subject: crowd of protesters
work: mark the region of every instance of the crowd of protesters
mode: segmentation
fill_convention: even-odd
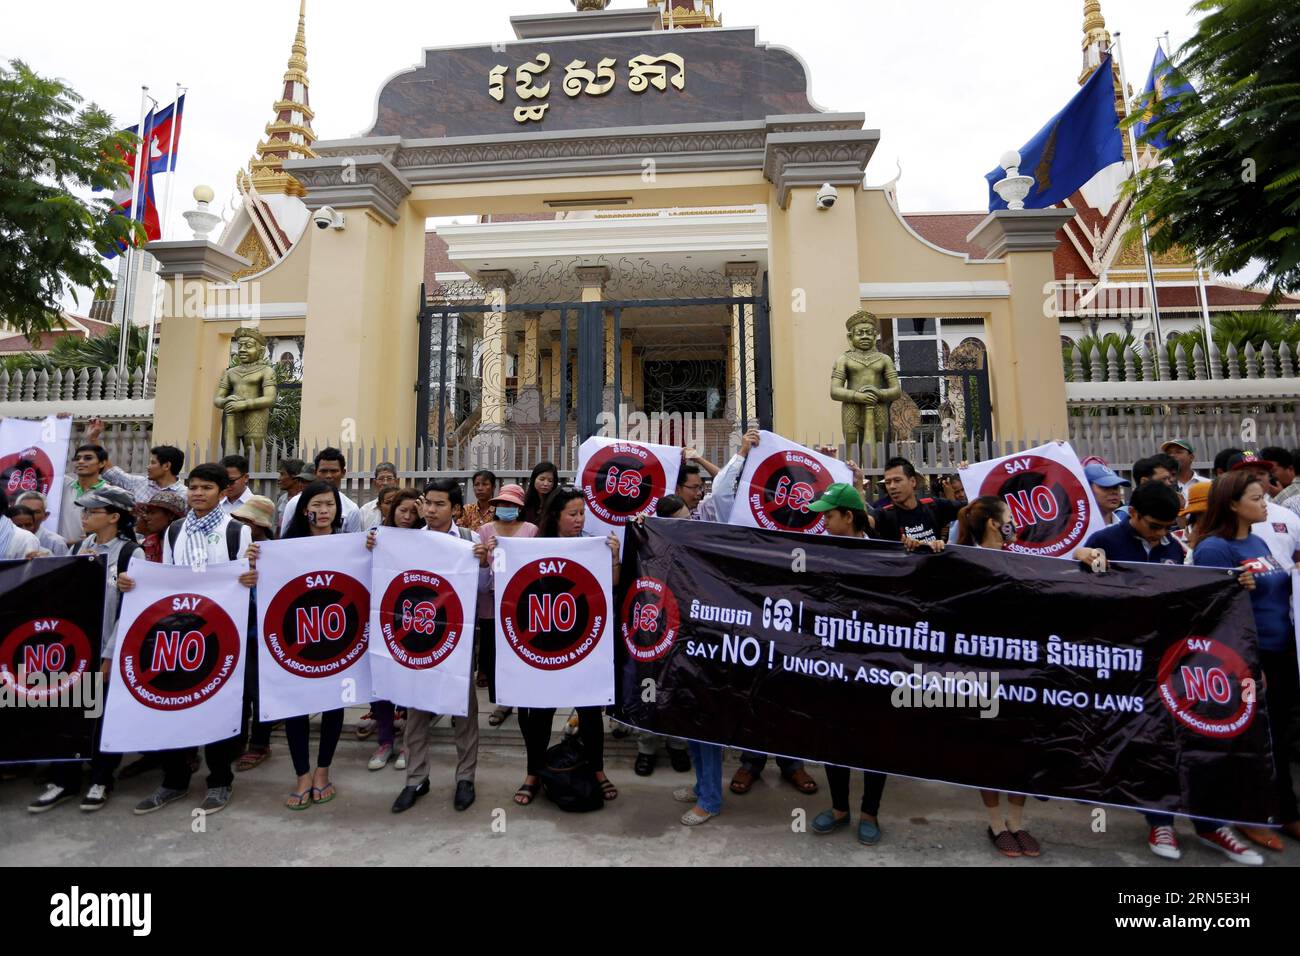
[[[457,478],[438,477],[419,488],[403,487],[396,465],[382,462],[372,471],[372,498],[360,506],[342,491],[348,463],[339,448],[324,448],[310,461],[283,459],[274,502],[249,490],[249,462],[238,454],[192,467],[183,480],[184,452],[168,445],[153,447],[146,476],[130,475],[111,464],[95,421],[73,453],[57,530],[46,527],[46,498],[30,490],[10,501],[0,493],[0,559],[99,553],[107,555],[103,674],[107,678],[119,592],[131,590],[139,563],[214,564],[246,558],[251,568],[239,580],[254,589],[259,541],[363,531],[371,548],[377,526],[452,534],[471,544],[481,563],[476,638],[477,655],[467,717],[454,718],[456,754],[454,805],[460,811],[472,805],[479,738],[478,689],[495,705],[486,722],[496,728],[516,716],[527,754],[524,779],[512,798],[521,808],[536,799],[556,711],[496,704],[491,557],[497,538],[583,536],[585,509],[582,492],[564,483],[554,462],[538,462],[525,484],[503,483],[488,469],[473,473],[467,490]],[[1215,454],[1212,476],[1195,473],[1196,450],[1186,438],[1172,438],[1128,469],[1131,480],[1100,460],[1086,460],[1085,473],[1103,525],[1072,556],[1096,574],[1106,574],[1112,561],[1234,568],[1251,597],[1269,706],[1279,827],[1241,827],[1217,820],[1192,820],[1198,841],[1239,863],[1262,864],[1260,848],[1281,853],[1284,836],[1300,841],[1300,818],[1291,778],[1292,717],[1300,691],[1291,605],[1292,572],[1300,558],[1300,451],[1224,449]],[[898,541],[910,552],[940,551],[949,544],[1002,550],[1017,534],[1006,504],[998,497],[967,498],[958,475],[937,476],[930,487],[911,461],[896,457],[887,462],[877,490],[852,461],[853,483],[834,484],[808,507],[824,514],[830,535]],[[430,791],[429,733],[444,718],[390,701],[374,701],[354,730],[358,738],[377,737],[367,768],[377,772],[392,763],[406,775],[391,810],[400,814]],[[250,603],[243,725],[238,736],[203,747],[208,772],[201,810],[218,812],[232,800],[235,773],[254,770],[272,755],[272,726],[257,720],[256,619]],[[652,775],[662,749],[675,772],[694,772],[695,784],[674,789],[673,798],[689,805],[680,823],[696,827],[723,811],[722,746],[637,733],[636,775]],[[761,437],[751,430],[721,467],[684,448],[676,488],[657,505],[658,517],[726,522],[746,458]],[[196,749],[144,755],[119,769],[122,755],[95,753],[80,807],[89,813],[105,806],[117,779],[160,771],[159,786],[133,810],[145,815],[186,797],[199,761]],[[331,802],[338,793],[329,771],[344,727],[344,710],[323,713],[313,766],[306,714],[283,722],[296,780],[284,804],[292,812]],[[1026,795],[980,790],[991,847],[1007,857],[1038,857],[1044,850],[1026,828]],[[605,802],[617,799],[620,788],[604,773],[604,736],[627,737],[629,728],[606,720],[599,707],[578,707],[564,731],[577,735]],[[810,821],[813,834],[828,835],[851,824],[849,768],[825,766],[831,806]],[[855,834],[865,847],[883,839],[880,811],[887,775],[865,772]],[[45,790],[28,808],[38,814],[77,797],[83,780],[80,764],[51,765]],[[1182,856],[1172,816],[1147,813],[1149,851],[1163,859]],[[727,789],[737,798],[749,792],[766,767],[767,754],[744,753]],[[816,794],[820,786],[801,761],[776,756],[780,777],[804,795]],[[620,559],[618,538],[608,536],[616,582]]]

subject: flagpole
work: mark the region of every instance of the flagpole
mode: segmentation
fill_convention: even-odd
[[[168,184],[164,200],[160,230],[160,238],[165,239],[168,225],[168,219],[175,178],[174,166],[175,162],[174,153],[177,130],[180,119],[179,99],[186,88],[176,82],[167,156]],[[157,305],[156,297],[157,287],[157,271],[151,269],[151,297],[142,388],[147,390],[150,373],[152,369]]]
[[[1210,379],[1217,378],[1215,364],[1211,356],[1212,333],[1208,303],[1208,296],[1204,281],[1199,255],[1194,258],[1195,272],[1199,299],[1201,307],[1205,341],[1204,348],[1206,359],[1206,365]]]
[[[118,290],[122,303],[122,323],[120,329],[119,352],[117,370],[119,384],[126,375],[130,327],[132,320],[129,298],[135,264],[134,255],[134,239],[126,251],[127,266],[125,287]],[[145,127],[146,104],[149,99],[147,85],[141,85],[140,115],[137,128],[140,142],[136,146],[133,176],[133,188],[131,206],[131,219],[143,222],[143,215],[140,205],[141,166],[148,143]]]
[[[1149,247],[1146,218],[1144,214],[1141,218],[1141,239],[1148,281],[1148,291],[1150,299],[1152,324],[1157,342],[1157,350],[1165,348],[1160,321],[1153,262]],[[1120,31],[1116,31],[1114,36],[1120,72],[1121,94],[1126,120],[1130,114],[1128,91]],[[1133,175],[1136,181],[1138,174],[1138,154],[1136,136],[1131,124],[1126,131],[1132,157]],[[1154,371],[1157,379],[1159,378],[1159,363],[1157,358]]]

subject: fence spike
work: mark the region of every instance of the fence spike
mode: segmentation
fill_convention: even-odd
[[[1281,377],[1287,378],[1294,377],[1295,373],[1292,351],[1288,342],[1283,341],[1279,349],[1280,371]]]
[[[1241,378],[1241,371],[1239,363],[1238,353],[1234,343],[1230,343],[1227,350],[1227,377],[1231,380],[1237,380]]]
[[[1187,355],[1185,350],[1177,347],[1175,351],[1176,371],[1177,379],[1181,381],[1188,380],[1190,377],[1187,364]]]
[[[1204,380],[1208,379],[1209,377],[1205,352],[1201,344],[1197,342],[1194,347],[1193,353],[1194,365],[1194,375],[1197,379]]]
[[[1270,343],[1266,341],[1263,345],[1260,351],[1260,377],[1267,379],[1275,377],[1275,364],[1274,351]]]
[[[38,373],[36,378],[35,401],[46,401],[49,397],[49,374],[46,369],[41,368]]]
[[[1256,351],[1251,342],[1247,342],[1244,350],[1245,368],[1245,374],[1247,379],[1253,380],[1259,377],[1256,365]]]

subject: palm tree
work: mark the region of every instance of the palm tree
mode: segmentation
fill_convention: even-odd
[[[1218,350],[1221,361],[1226,362],[1229,348],[1234,348],[1238,356],[1239,370],[1244,374],[1245,350],[1248,344],[1258,353],[1266,343],[1276,353],[1285,341],[1294,356],[1300,346],[1300,322],[1273,311],[1223,313],[1211,319],[1211,341]],[[1204,329],[1198,329],[1176,335],[1167,345],[1170,367],[1175,365],[1177,349],[1185,353],[1190,368],[1195,350],[1198,346],[1204,350],[1208,361],[1211,353],[1205,346]]]
[[[65,336],[58,339],[45,355],[28,352],[0,358],[0,366],[11,372],[43,369],[49,372],[71,369],[75,371],[117,368],[121,335],[120,327],[114,326],[102,335],[89,337]],[[133,326],[128,337],[127,367],[132,370],[144,367],[147,333],[143,328]]]

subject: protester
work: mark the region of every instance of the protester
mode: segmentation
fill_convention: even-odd
[[[398,483],[396,465],[390,462],[382,462],[375,466],[373,475],[372,488],[376,493],[376,498],[360,507],[360,530],[367,530],[380,526],[383,522],[383,514],[379,510],[385,489],[396,488]]]
[[[249,477],[249,460],[241,455],[233,454],[223,457],[220,463],[226,470],[230,483],[224,491],[220,504],[221,509],[228,514],[233,512],[253,495],[248,487]]]
[[[1274,781],[1278,821],[1284,834],[1300,840],[1300,817],[1292,781],[1290,753],[1290,717],[1298,696],[1295,628],[1291,618],[1292,572],[1297,566],[1295,553],[1283,557],[1257,532],[1261,525],[1269,525],[1277,506],[1270,502],[1257,468],[1236,463],[1228,474],[1217,480],[1210,497],[1203,533],[1193,555],[1198,566],[1242,569],[1242,585],[1249,588],[1268,703],[1269,724],[1275,770]],[[1212,836],[1202,834],[1202,841],[1232,857],[1239,851],[1229,828],[1221,825]],[[1242,827],[1241,831],[1254,842],[1274,851],[1283,849],[1277,834],[1260,828]]]
[[[28,508],[18,505],[14,505],[9,507],[6,513],[9,518],[17,528],[35,536],[36,526],[34,512]]]
[[[1216,478],[1230,470],[1233,459],[1237,456],[1244,454],[1243,449],[1237,448],[1227,448],[1219,451],[1216,455],[1213,464],[1213,471]]]
[[[189,513],[169,527],[163,537],[163,563],[203,569],[247,556],[251,569],[240,575],[239,582],[251,589],[256,582],[256,555],[248,528],[235,521],[218,506],[229,481],[227,469],[219,464],[205,463],[192,468],[187,479]],[[218,812],[228,804],[233,794],[233,762],[239,751],[241,740],[237,736],[205,745],[204,754],[208,766],[207,791],[200,808],[207,813]],[[189,750],[171,750],[160,755],[165,778],[157,790],[134,808],[136,814],[151,813],[187,795],[192,771]],[[127,574],[118,574],[118,589],[124,592],[132,590],[136,582]]]
[[[285,806],[294,811],[305,810],[313,804],[327,804],[337,796],[337,789],[330,779],[330,769],[343,726],[344,709],[340,707],[322,712],[320,726],[316,768],[313,773],[310,761],[310,714],[303,714],[285,719],[284,726],[294,770],[297,776],[297,790],[290,793]],[[331,481],[317,479],[309,484],[296,499],[289,514],[289,523],[281,538],[290,539],[343,534],[343,511],[337,486]]]
[[[392,805],[392,812],[397,813],[410,809],[418,798],[429,792],[429,734],[437,715],[410,707],[407,712],[405,740],[409,761],[405,786]],[[456,784],[453,805],[456,810],[463,811],[473,804],[476,796],[474,781],[477,762],[479,739],[477,692],[474,682],[470,680],[468,692],[468,711],[466,717],[455,720],[455,741],[457,753]],[[449,478],[437,478],[425,486],[424,505],[426,530],[433,533],[449,534],[476,545],[481,542],[477,533],[457,526],[452,517],[453,503],[460,499],[461,492],[459,482]]]
[[[371,530],[385,524],[391,508],[391,502],[400,489],[395,484],[381,488],[375,499],[363,506],[361,510],[362,515],[361,520],[362,530]]]
[[[259,632],[256,613],[256,588],[254,586],[250,602],[246,649],[244,699],[241,714],[240,742],[242,751],[235,764],[235,772],[245,772],[258,766],[271,756],[270,736],[274,723],[260,721],[257,636]],[[252,495],[230,514],[232,519],[249,528],[254,544],[273,539],[275,526],[275,504],[265,496]]]
[[[129,492],[117,487],[108,487],[82,495],[77,501],[85,535],[74,552],[79,555],[104,555],[106,559],[105,595],[102,620],[101,675],[108,682],[121,597],[117,587],[117,578],[143,560],[133,534],[135,500]],[[122,760],[121,753],[104,753],[100,748],[103,716],[95,719],[90,784],[81,802],[81,810],[88,812],[99,810],[106,804],[113,786],[113,776]],[[82,766],[80,760],[53,764],[45,793],[27,807],[31,813],[44,812],[74,796],[81,782]]]
[[[68,543],[59,535],[46,526],[48,515],[46,495],[36,491],[27,491],[20,494],[14,501],[15,505],[24,507],[31,511],[34,525],[33,532],[36,536],[41,547],[53,556],[64,556],[70,553]]]
[[[1159,451],[1173,459],[1176,466],[1175,479],[1176,489],[1186,502],[1189,489],[1196,484],[1207,483],[1212,480],[1195,473],[1193,469],[1195,455],[1194,448],[1188,440],[1183,438],[1170,438],[1161,444]]]
[[[1300,491],[1300,479],[1297,479],[1295,461],[1290,451],[1277,445],[1260,449],[1259,458],[1273,462],[1275,483],[1270,489],[1274,504],[1283,505]]]
[[[531,803],[540,789],[539,777],[549,743],[555,708],[521,708],[518,717],[527,752],[527,771],[524,783],[517,790],[514,799],[519,806]],[[539,530],[539,537],[571,538],[584,536],[585,505],[582,491],[574,487],[557,488],[549,497]],[[579,721],[578,733],[582,743],[583,755],[600,786],[604,800],[609,801],[617,798],[618,790],[605,774],[603,765],[604,729],[600,706],[584,706],[576,708]],[[613,555],[613,583],[617,586],[619,578],[619,541],[612,532],[606,539]]]
[[[346,475],[346,458],[338,448],[328,447],[316,453],[310,473],[310,481],[323,480],[332,485],[339,491],[339,500],[342,511],[342,532],[361,532],[360,509],[349,497],[342,492],[342,483]],[[281,526],[281,536],[285,536],[290,518],[296,507],[301,492],[296,494],[287,502]]]
[[[76,500],[84,493],[99,490],[109,485],[101,476],[108,459],[107,451],[100,444],[87,443],[77,446],[74,452],[71,468],[74,475],[65,482],[60,513],[58,532],[71,549],[83,536],[80,518],[75,506]]]
[[[689,510],[691,519],[726,523],[734,504],[735,492],[749,451],[759,443],[759,432],[752,428],[742,438],[740,449],[721,469],[702,457],[694,448],[684,448],[674,493],[682,498]],[[711,478],[711,491],[705,495],[702,472],[707,472]]]
[[[941,543],[944,539],[943,531],[957,516],[960,506],[955,500],[918,496],[919,477],[913,465],[906,458],[896,457],[886,461],[883,482],[889,501],[880,511],[876,522],[878,536],[885,540],[903,541],[909,538],[916,541]]]
[[[458,522],[460,526],[476,532],[483,525],[493,520],[492,501],[498,482],[496,475],[488,470],[478,470],[472,477],[471,483],[475,498],[474,502],[464,506],[462,516]]]
[[[41,546],[35,534],[17,526],[8,515],[10,508],[8,498],[3,489],[0,489],[0,559],[28,559],[43,556],[47,553]]]
[[[103,473],[104,480],[113,485],[127,490],[138,504],[143,504],[163,490],[184,496],[186,490],[184,481],[179,477],[184,464],[184,453],[178,448],[168,445],[160,445],[152,448],[150,459],[145,476],[131,475],[109,462]]]
[[[184,516],[187,509],[185,497],[170,491],[159,491],[142,505],[137,507],[138,518],[136,524],[136,529],[147,561],[158,563],[162,561],[163,545],[163,535],[172,522]]]
[[[1267,543],[1272,554],[1282,566],[1288,567],[1300,559],[1300,517],[1289,509],[1276,504],[1270,497],[1265,503],[1265,516],[1250,531]],[[1248,451],[1231,456],[1227,462],[1229,472],[1246,471],[1258,480],[1271,497],[1277,484],[1274,474],[1275,464]]]
[[[532,538],[538,535],[538,526],[522,520],[525,492],[521,486],[512,483],[502,486],[499,492],[486,503],[493,518],[481,525],[478,531],[481,543],[475,550],[481,556],[491,553],[497,538],[506,537]],[[478,653],[478,686],[489,688],[489,700],[495,703],[495,609],[492,574],[490,568],[480,578],[477,629]],[[499,727],[513,711],[512,707],[497,705],[488,718],[489,726]]]
[[[1180,529],[1171,533],[1173,536],[1185,550],[1184,564],[1191,564],[1193,550],[1199,538],[1200,522],[1207,508],[1212,482],[1204,481],[1188,485],[1186,505],[1179,511]]]
[[[825,513],[827,534],[835,536],[863,539],[868,538],[870,526],[866,505],[859,491],[850,484],[834,483],[818,499],[808,505],[810,511]],[[850,768],[828,764],[824,766],[831,795],[831,809],[821,812],[811,822],[812,831],[823,836],[848,825],[851,820],[849,801],[850,789]],[[859,843],[868,846],[877,844],[882,836],[878,818],[879,806],[887,778],[883,773],[863,771],[864,785],[857,836]]]
[[[546,502],[558,486],[558,470],[554,463],[543,460],[532,469],[525,495],[524,521],[540,526],[541,517],[545,509]]]
[[[1091,534],[1084,545],[1074,551],[1074,558],[1092,567],[1101,553],[1103,562],[1111,560],[1171,564],[1184,564],[1185,554],[1183,547],[1168,534],[1177,526],[1181,500],[1171,486],[1158,479],[1151,479],[1134,491],[1125,519]]]
[[[674,771],[683,773],[691,771],[691,760],[688,742],[677,738],[669,738],[646,731],[638,731],[636,735],[638,752],[634,765],[634,772],[639,776],[649,776],[653,774],[657,761],[657,751],[660,744],[664,745],[669,755],[671,765]],[[656,517],[690,519],[692,514],[684,498],[675,494],[667,494],[656,504]],[[721,796],[720,761],[718,766],[719,776],[717,782],[719,807]],[[695,790],[690,790],[690,801],[695,802]],[[683,822],[692,826],[695,821],[687,822],[684,816]],[[719,811],[714,810],[712,815]]]
[[[1103,524],[1110,525],[1116,522],[1115,513],[1123,503],[1122,487],[1130,487],[1132,483],[1115,472],[1107,465],[1094,463],[1085,466],[1085,475],[1089,484]]]
[[[279,494],[276,501],[275,518],[275,527],[279,529],[284,527],[284,514],[289,500],[301,492],[306,483],[314,477],[314,472],[309,473],[309,477],[304,477],[305,461],[294,458],[281,459],[279,466],[278,483]]]
[[[357,724],[356,737],[363,740],[377,733],[377,746],[366,764],[370,771],[380,771],[396,756],[396,769],[405,770],[407,765],[407,753],[396,751],[396,723],[397,709],[392,701],[375,700],[370,703],[370,709]],[[416,530],[424,526],[420,505],[420,494],[416,489],[388,487],[380,493],[389,497],[382,526]],[[376,539],[372,528],[367,538],[367,547],[372,550]]]
[[[1260,457],[1274,461],[1277,465],[1276,475],[1282,488],[1274,499],[1274,503],[1294,509],[1300,500],[1300,477],[1297,473],[1297,464],[1300,460],[1300,450],[1292,451],[1275,446],[1261,449]]]
[[[1026,802],[1026,795],[1007,793],[1007,809],[1004,817],[1000,805],[1001,791],[980,789],[980,794],[988,816],[987,834],[996,849],[1003,855],[1011,858],[1040,856],[1042,851],[1038,842],[1023,826],[1023,813]],[[1009,543],[1015,540],[1016,532],[1009,509],[1001,497],[981,495],[960,510],[958,544],[1003,551]]]

